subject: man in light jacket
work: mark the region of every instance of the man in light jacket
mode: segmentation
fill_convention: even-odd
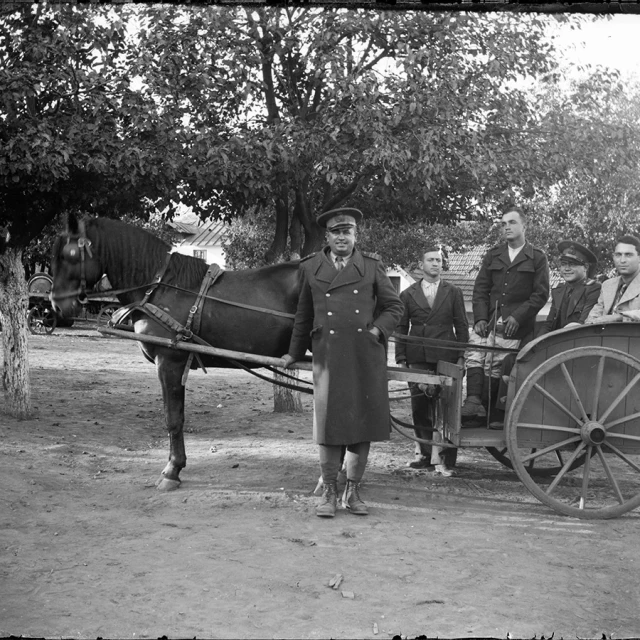
[[[586,323],[640,322],[640,239],[632,235],[626,235],[619,238],[615,247],[613,257],[618,276],[605,281],[602,286],[599,298],[596,304],[592,309],[587,319]]]

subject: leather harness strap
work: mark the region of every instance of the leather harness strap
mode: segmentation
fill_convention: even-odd
[[[199,334],[200,330],[202,314],[203,300],[210,289],[223,271],[216,263],[209,266],[201,285],[200,290],[197,296],[194,304],[190,309],[188,318],[181,336],[183,340],[191,339]],[[206,369],[199,354],[190,351],[185,367],[182,378],[182,385],[186,385],[187,378],[194,358],[196,358],[200,367],[206,374]]]

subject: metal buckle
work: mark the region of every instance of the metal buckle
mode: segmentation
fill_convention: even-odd
[[[189,313],[191,314],[195,314],[198,308],[198,306],[197,305],[193,305],[190,309]]]

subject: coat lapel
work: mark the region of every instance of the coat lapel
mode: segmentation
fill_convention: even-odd
[[[566,313],[568,317],[574,312],[578,302],[584,294],[586,289],[586,284],[584,282],[574,287],[574,292],[572,298],[569,299]],[[565,294],[566,295],[568,287],[565,287]]]
[[[433,306],[431,311],[435,312],[443,303],[449,294],[450,290],[449,284],[442,280],[441,280],[435,297]]]
[[[417,304],[422,308],[428,312],[430,312],[431,308],[423,292],[420,279],[416,284],[411,285],[411,289],[410,294]]]
[[[323,251],[324,252],[318,254],[315,258],[316,262],[314,270],[315,275],[318,280],[326,283],[331,284],[338,273],[335,267],[332,263],[328,255],[328,253]]]
[[[358,250],[354,250],[350,262],[340,271],[336,270],[327,254],[326,260],[333,271],[333,277],[329,289],[356,283],[363,279],[365,271],[364,258]]]
[[[626,290],[622,296],[618,304],[628,301],[639,296],[640,296],[640,272],[629,284]],[[614,293],[615,296],[615,290]]]
[[[604,282],[602,288],[601,293],[603,301],[604,314],[608,314],[612,312],[612,308],[620,278],[619,275]]]

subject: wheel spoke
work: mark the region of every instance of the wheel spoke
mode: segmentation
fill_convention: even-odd
[[[584,442],[580,441],[578,445],[563,467],[558,473],[547,489],[546,492],[547,495],[551,495],[551,494],[564,476],[570,469],[571,465],[585,447],[586,446]]]
[[[575,436],[560,442],[554,444],[539,450],[534,450],[529,454],[520,458],[523,464],[529,460],[537,458],[553,451],[556,451],[565,446],[569,444],[577,442],[581,440],[581,436]]]
[[[591,420],[597,420],[597,415],[599,400],[601,389],[604,370],[605,360],[605,356],[601,356],[599,360],[594,391],[592,406],[591,416]]]
[[[558,400],[552,395],[538,384],[537,383],[532,386],[546,398],[554,404],[575,422],[579,425],[583,422],[578,418],[566,407]]]
[[[588,486],[591,461],[592,445],[587,446],[587,451],[583,471],[583,478],[579,506],[580,510],[585,508]]]
[[[555,453],[556,456],[561,467],[565,464],[564,463],[560,450],[556,450]]]
[[[564,432],[568,433],[573,434],[579,433],[579,428],[575,427],[569,427],[557,425],[546,425],[535,423],[530,423],[518,422],[517,427],[520,428],[527,428],[540,430],[545,431]]]
[[[611,469],[604,455],[601,450],[599,445],[596,450],[600,459],[606,474],[620,504],[624,504],[624,497],[623,497],[617,482],[614,477],[612,473]]]
[[[640,373],[638,373],[626,386],[602,415],[599,419],[599,423],[603,423],[610,414],[628,393],[631,389],[640,379]]]
[[[605,429],[609,429],[613,427],[635,419],[640,417],[640,412],[628,415],[613,421],[607,424],[603,425]]]
[[[561,369],[567,383],[582,416],[582,420],[586,423],[589,419],[582,402],[575,387],[574,383],[569,373],[565,363],[561,363]]]
[[[630,466],[636,471],[640,473],[640,467],[631,460],[623,453],[619,449],[608,442],[604,441],[603,446],[607,446],[610,449],[620,458]]]

